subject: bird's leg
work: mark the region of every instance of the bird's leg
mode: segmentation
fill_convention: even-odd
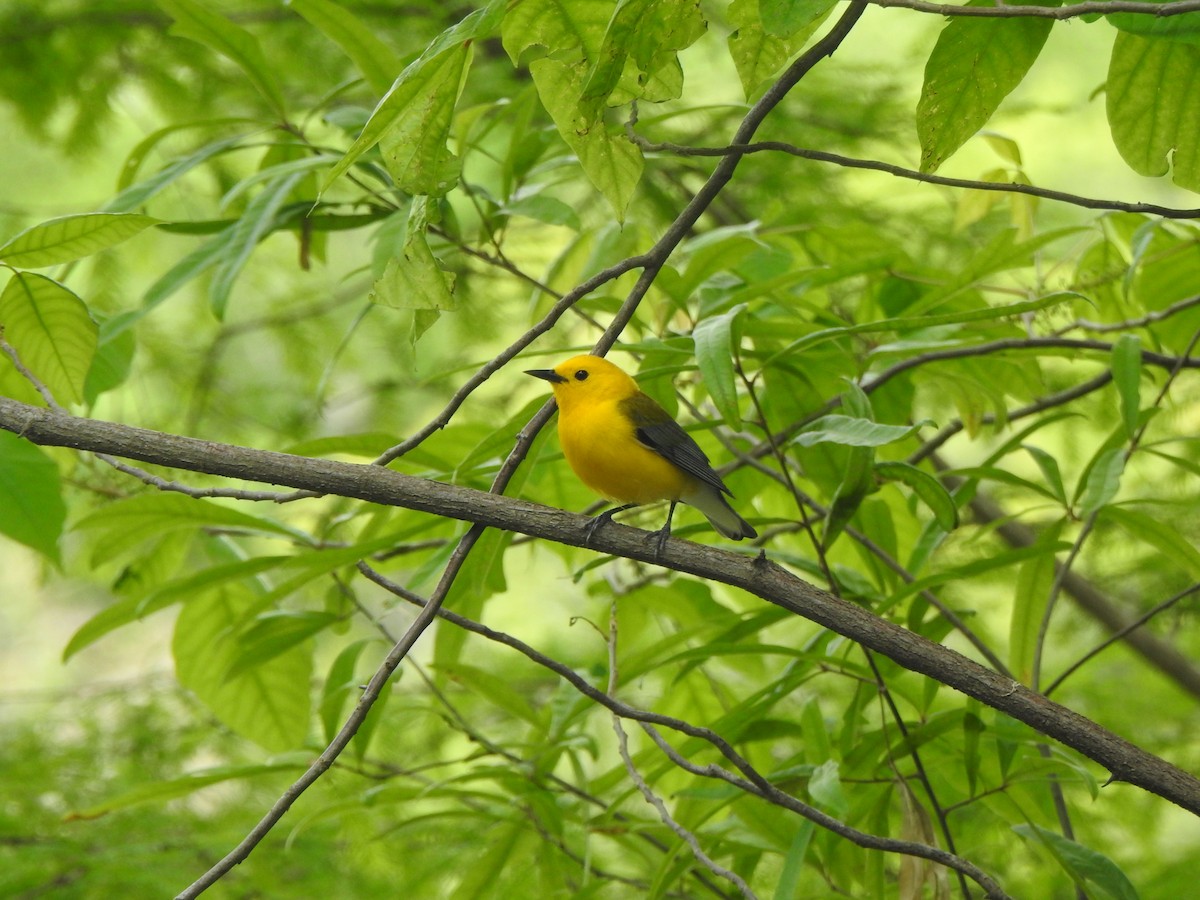
[[[618,513],[634,508],[638,504],[626,504],[603,512],[592,518],[585,530],[585,534],[584,547],[589,546],[596,531],[603,525],[611,521],[613,516]]]
[[[670,505],[666,522],[662,528],[657,533],[657,545],[655,553],[655,562],[660,561],[665,548],[666,541],[670,536],[670,530],[673,513],[678,501],[672,500]]]

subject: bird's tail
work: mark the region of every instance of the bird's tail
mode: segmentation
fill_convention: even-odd
[[[724,536],[732,540],[740,540],[744,538],[754,538],[758,536],[756,530],[737,513],[728,503],[722,494],[707,484],[692,494],[680,499],[702,512],[713,527]]]

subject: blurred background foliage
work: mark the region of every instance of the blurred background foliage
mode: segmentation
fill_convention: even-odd
[[[583,138],[557,129],[537,61],[595,60],[615,3],[560,3],[583,37],[556,46],[529,9],[424,3],[57,2],[0,8],[1,239],[62,215],[145,212],[163,224],[48,272],[82,299],[98,340],[74,412],[210,440],[367,462],[426,424],[467,377],[547,315],[557,295],[657,241],[713,169],[712,158],[647,149],[641,178],[599,183],[579,162]],[[617,359],[692,430],[726,477],[773,559],[921,633],[1045,686],[1109,634],[1093,614],[1064,599],[1038,637],[1058,562],[1080,541],[1070,568],[1129,621],[1199,581],[1195,379],[1170,372],[1200,330],[1200,259],[1194,222],[943,186],[765,151],[751,155],[668,262],[621,338]],[[431,591],[463,524],[331,497],[274,507],[158,494],[90,457],[49,449],[20,459],[64,510],[41,534],[0,545],[0,772],[0,893],[15,896],[151,896],[178,890],[227,852],[340,725],[358,689],[414,613],[353,568],[361,556],[413,592]],[[621,700],[716,730],[782,788],[865,832],[954,846],[1016,896],[1071,897],[1083,876],[1094,896],[1179,898],[1195,881],[1199,849],[1194,818],[1123,784],[1098,788],[1108,773],[1059,746],[1043,756],[1032,731],[857,648],[727,588],[569,548],[489,533],[456,583],[446,607],[514,635],[603,688],[608,679],[607,621],[616,598]],[[267,896],[735,896],[643,802],[616,751],[609,714],[529,658],[443,623],[420,646],[346,755],[219,890]],[[1104,21],[1057,23],[1027,77],[938,173],[972,180],[1029,183],[1111,200],[1194,206],[1195,194],[1129,169],[1111,138],[1103,93],[1116,29]],[[963,895],[953,877],[854,846],[782,809],[677,768],[640,732],[631,747],[641,773],[714,858],[772,897]],[[915,115],[936,76],[942,18],[871,8],[832,59],[816,68],[769,117],[757,138],[917,169],[929,126]],[[622,150],[630,98],[641,90],[636,131],[649,142],[717,148],[822,20],[778,38],[763,30],[774,3],[701,3],[707,29],[679,54],[682,96],[670,97],[673,61],[643,80],[628,71],[592,125]],[[1199,772],[1196,601],[1187,596],[1150,620],[1151,649],[1114,645],[1055,688],[1053,697],[1189,771]],[[451,422],[391,465],[408,473],[485,489],[545,392],[509,365],[476,390]],[[440,48],[470,61],[465,76],[429,87],[429,117],[363,151],[339,180],[324,185],[400,72],[462,21],[479,32]],[[583,299],[517,361],[540,367],[592,346],[634,283],[629,272]],[[576,511],[593,503],[545,434],[509,493]],[[1195,61],[1190,24],[1137,38]],[[1064,791],[1076,844],[1062,845],[1050,784]],[[0,393],[43,402],[6,360]],[[698,516],[681,510],[677,535],[714,541]],[[721,760],[710,748],[670,738],[699,765]],[[426,177],[437,188],[415,198],[403,179]],[[197,487],[222,480],[162,471]],[[656,529],[661,509],[628,520]]]

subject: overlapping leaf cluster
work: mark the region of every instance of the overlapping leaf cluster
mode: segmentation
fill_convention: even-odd
[[[907,10],[871,10],[847,41],[874,40],[880,66],[835,57],[803,81],[764,126],[774,148],[752,153],[668,260],[620,336],[618,360],[691,429],[722,470],[769,556],[808,579],[1033,685],[1185,767],[1196,760],[1195,518],[1194,343],[1200,328],[1200,260],[1194,214],[1144,211],[1104,189],[1067,203],[993,188],[1029,184],[1026,158],[1054,151],[1001,136],[1005,98],[1036,71],[1056,23],[1047,16],[926,18],[932,46],[922,77],[878,37]],[[217,440],[369,462],[434,420],[440,426],[390,464],[410,474],[485,489],[544,397],[508,365],[437,421],[456,388],[508,346],[539,362],[592,346],[637,278],[628,263],[668,230],[714,165],[696,149],[719,147],[791,60],[841,11],[826,1],[496,0],[455,17],[437,2],[396,11],[314,0],[267,6],[160,0],[123,9],[142,28],[123,69],[94,64],[156,111],[156,129],[129,151],[103,210],[24,221],[0,247],[3,395]],[[615,746],[608,712],[545,664],[555,660],[601,690],[608,684],[607,617],[615,597],[619,699],[721,735],[771,784],[861,832],[950,848],[1023,897],[1083,884],[1110,897],[1183,896],[1197,847],[1161,830],[1162,802],[1115,785],[1075,754],[1041,747],[1036,733],[810,624],[711,584],[490,531],[476,545],[445,602],[451,612],[511,633],[544,657],[444,622],[367,720],[339,767],[304,799],[294,828],[352,844],[363,891],[382,881],[417,897],[734,895],[642,799]],[[171,628],[175,677],[244,748],[150,772],[145,783],[63,801],[84,818],[185,797],[204,809],[207,788],[270,781],[331,739],[410,611],[362,576],[361,560],[419,598],[432,592],[464,528],[447,519],[327,497],[256,506],[223,481],[156,471],[218,496],[187,497],[0,430],[0,532],[48,560],[51,575],[99,584],[106,599],[64,643],[70,665],[96,658],[147,622]],[[731,783],[686,770],[638,734],[631,762],[708,855],[766,896],[943,896],[968,889],[915,857],[872,851]],[[1134,171],[1197,189],[1196,16],[1123,13],[1074,24],[1112,39],[1105,99],[1111,142]],[[592,503],[544,432],[507,492],[571,510]],[[138,850],[87,869],[89,884],[142,883],[149,865],[165,891],[183,886],[174,856],[168,872]],[[919,184],[961,148],[987,146],[998,159],[957,190]],[[26,118],[57,104],[100,104],[59,84],[8,96]],[[728,763],[710,743],[664,730],[675,751],[698,765]],[[847,174],[864,153],[897,165],[920,159],[905,179]],[[1147,625],[1057,682],[1107,635],[1153,611]],[[44,55],[44,30],[20,39],[13,17],[0,20],[8,42]],[[103,839],[144,845],[138,819],[121,818]],[[599,287],[564,312],[554,301],[604,271]],[[716,542],[699,518],[680,513],[678,536]],[[181,837],[214,858],[229,849],[198,829]],[[786,150],[839,153],[846,166],[818,166]],[[37,20],[49,27],[85,13],[67,3]],[[212,800],[225,813],[240,803],[233,790]]]

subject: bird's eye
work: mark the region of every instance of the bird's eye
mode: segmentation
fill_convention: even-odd
[[[589,374],[587,370],[581,369],[576,372],[574,376],[576,380],[581,381],[586,380]]]

